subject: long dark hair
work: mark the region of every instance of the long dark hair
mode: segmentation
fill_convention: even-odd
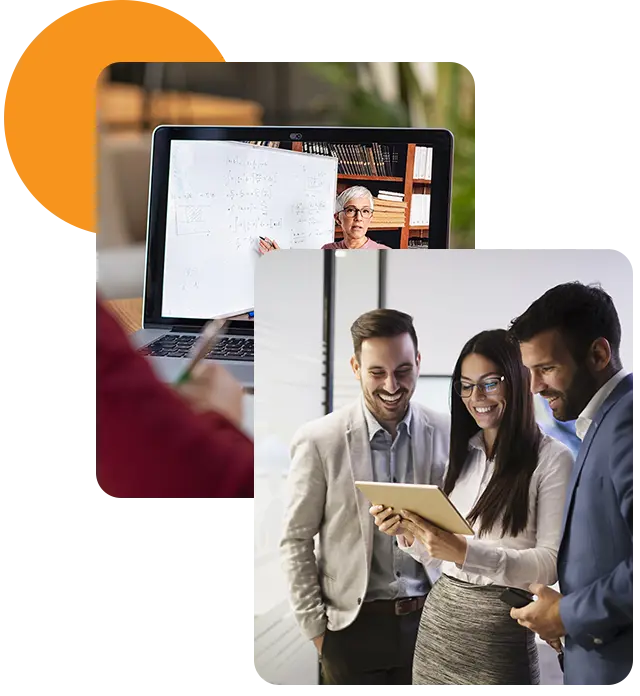
[[[491,480],[468,516],[471,525],[480,519],[480,537],[492,529],[502,514],[502,536],[508,535],[515,536],[526,528],[529,508],[529,488],[532,475],[537,465],[541,435],[535,419],[529,372],[523,365],[518,344],[510,338],[507,331],[499,329],[482,332],[470,339],[463,348],[455,366],[451,389],[451,426],[450,459],[444,486],[445,493],[450,494],[463,469],[469,451],[468,444],[471,437],[480,430],[461,398],[454,389],[455,381],[460,380],[463,359],[472,354],[479,354],[496,364],[499,372],[503,375],[506,405],[491,455],[495,455],[495,467]]]

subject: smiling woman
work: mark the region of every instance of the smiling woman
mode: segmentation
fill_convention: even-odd
[[[501,585],[526,588],[530,582],[553,584],[556,580],[556,560],[566,488],[573,458],[562,444],[541,433],[535,421],[529,374],[521,360],[519,346],[508,337],[507,331],[501,329],[479,333],[465,344],[455,365],[451,391],[451,433],[449,462],[443,489],[474,529],[477,537],[471,538],[436,529],[414,514],[407,519],[371,511],[381,532],[398,536],[399,546],[428,568],[440,568],[443,574],[428,595],[422,613],[413,662],[413,684],[539,684],[539,666],[534,634],[511,619],[508,606],[500,601]]]

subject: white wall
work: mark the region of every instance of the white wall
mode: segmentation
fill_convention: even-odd
[[[255,280],[256,344],[255,389],[254,598],[255,663],[258,673],[268,682],[280,684],[317,684],[317,655],[311,643],[303,639],[291,614],[285,582],[281,572],[278,547],[286,498],[286,477],[289,466],[289,444],[296,430],[306,422],[324,415],[323,346],[323,255],[316,251],[283,250],[263,256],[257,264]]]
[[[448,414],[450,413],[450,396],[451,380],[449,376],[444,377],[440,376],[434,377],[421,376],[417,382],[413,398],[414,401],[431,409],[437,412]]]
[[[300,425],[324,413],[322,405],[324,397],[323,365],[324,357],[323,330],[323,255],[314,250],[281,250],[281,252],[268,254],[259,260],[256,271],[255,322],[256,363],[255,376],[255,440],[275,436],[287,445]]]
[[[612,297],[618,311],[622,327],[621,356],[626,369],[632,370],[632,269],[625,257],[619,252],[604,250],[431,250],[409,250],[398,252],[387,252],[387,287],[385,306],[405,311],[414,317],[422,355],[421,374],[450,374],[461,349],[469,338],[485,329],[506,328],[511,320],[526,310],[528,306],[548,289],[560,283],[578,280],[584,283],[599,282]]]
[[[337,409],[358,397],[360,393],[360,383],[356,380],[350,365],[350,359],[353,353],[353,345],[350,333],[350,328],[354,320],[364,313],[378,308],[379,295],[378,290],[379,267],[381,260],[380,254],[375,252],[338,251],[335,256],[334,352],[333,357],[334,380],[333,409]]]

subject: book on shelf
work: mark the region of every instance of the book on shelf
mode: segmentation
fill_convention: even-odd
[[[432,161],[433,153],[433,148],[430,147],[416,146],[415,153],[413,179],[431,180]]]
[[[313,154],[318,154],[338,158],[338,174],[350,176],[377,177],[392,177],[399,161],[398,147],[377,143],[368,144],[354,143],[325,143],[317,142],[313,143],[303,142],[301,151]]]
[[[410,218],[410,225],[413,226],[429,226],[430,198],[430,194],[414,194],[411,201]]]
[[[403,227],[406,222],[406,214],[407,204],[403,201],[388,201],[378,198],[374,198],[374,211],[370,225],[385,227]]]
[[[405,214],[406,207],[385,207],[381,205],[374,205],[374,212],[384,215],[391,215],[400,216]]]
[[[378,199],[391,202],[404,202],[404,194],[402,193],[383,190],[379,190],[378,195]]]
[[[372,219],[379,222],[383,221],[392,222],[397,222],[403,225],[405,220],[405,210],[399,212],[393,213],[389,213],[381,211],[375,210]]]
[[[377,168],[378,172],[379,172],[378,176],[386,176],[386,171],[384,166],[384,162],[382,153],[382,149],[378,143],[374,143],[373,146]]]
[[[403,210],[407,208],[407,204],[405,201],[395,200],[386,200],[379,197],[374,197],[374,210],[385,210],[392,211]]]
[[[405,217],[406,209],[399,208],[395,209],[388,209],[376,207],[373,212],[379,216],[389,216],[398,218]]]

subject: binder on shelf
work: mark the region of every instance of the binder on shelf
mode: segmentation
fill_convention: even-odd
[[[410,226],[429,226],[430,198],[430,194],[414,194],[412,197],[410,215]]]
[[[433,148],[421,146],[416,146],[414,164],[413,178],[420,180],[430,180],[431,176]]]

